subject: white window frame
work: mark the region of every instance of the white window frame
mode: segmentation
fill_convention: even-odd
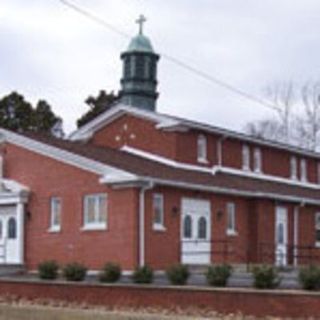
[[[99,194],[88,194],[84,196],[83,203],[84,208],[83,209],[83,226],[82,230],[106,230],[108,225],[108,198],[107,194],[101,193],[97,193]],[[88,204],[90,199],[94,199],[95,215],[95,221],[93,222],[88,222]],[[105,199],[105,205],[106,211],[105,213],[106,217],[106,221],[99,221],[99,206],[101,197]]]
[[[246,144],[245,143],[242,147],[242,169],[246,171],[250,171],[250,147]]]
[[[320,212],[316,212],[315,215],[315,232],[317,232],[317,230],[320,230]],[[320,248],[320,241],[317,241],[317,239],[315,239],[315,246],[318,248]]]
[[[290,161],[290,178],[293,180],[297,180],[298,176],[298,165],[297,158],[295,156],[291,156]]]
[[[166,230],[164,224],[164,198],[163,194],[159,193],[154,193],[152,199],[152,224],[153,230],[158,231],[164,231]],[[155,221],[155,216],[156,204],[159,203],[160,203],[160,215],[161,221],[159,222]]]
[[[254,171],[257,173],[261,173],[262,171],[262,156],[261,149],[258,147],[257,146],[254,150]]]
[[[307,182],[308,180],[308,173],[307,164],[307,160],[303,158],[303,159],[300,160],[300,180],[303,182]]]
[[[57,232],[61,231],[61,227],[62,211],[62,201],[60,197],[51,197],[50,202],[50,221],[49,232]],[[60,217],[59,218],[59,224],[55,224],[56,217],[57,213]],[[59,212],[55,211],[59,208]],[[56,205],[59,204],[58,206]]]
[[[227,221],[226,231],[227,235],[232,236],[232,235],[236,235],[238,234],[236,230],[236,204],[233,202],[228,202],[226,205],[226,223]]]
[[[207,139],[205,135],[201,134],[199,134],[197,140],[197,161],[200,163],[208,163],[207,156]]]

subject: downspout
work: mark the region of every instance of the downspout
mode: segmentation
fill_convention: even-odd
[[[299,214],[300,212],[299,207],[301,207],[305,206],[304,205],[302,202],[298,207],[298,205],[294,207],[294,236],[293,240],[294,252],[294,260],[293,262],[295,267],[299,266],[298,265],[298,254],[299,254],[298,250],[299,240]]]
[[[145,265],[145,192],[151,189],[155,186],[152,182],[148,182],[147,184],[141,187],[139,194],[139,255],[138,253],[139,259],[139,266],[142,267]]]

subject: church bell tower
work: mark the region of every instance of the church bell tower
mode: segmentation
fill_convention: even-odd
[[[126,51],[121,54],[121,58],[123,62],[123,76],[121,80],[121,85],[120,98],[122,103],[131,106],[152,111],[155,111],[156,107],[156,101],[158,96],[157,89],[157,64],[160,56],[154,52],[151,42],[143,33],[143,25],[146,20],[142,14],[136,22],[139,24],[139,33],[131,41]]]

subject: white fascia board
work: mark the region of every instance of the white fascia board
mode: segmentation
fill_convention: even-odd
[[[175,161],[171,159],[144,151],[128,146],[123,146],[121,150],[144,158],[150,160],[163,164],[176,168],[194,171],[205,173],[210,173],[214,175],[219,172],[245,177],[267,181],[290,185],[305,188],[320,190],[320,184],[309,183],[296,180],[288,179],[280,177],[269,175],[263,173],[259,173],[241,170],[227,167],[217,166],[212,167],[212,168],[188,164],[180,162]]]
[[[163,123],[169,126],[171,125],[173,120],[169,116],[161,115],[156,113],[130,106],[120,104],[113,107],[100,115],[88,123],[83,126],[79,129],[70,134],[68,138],[71,140],[81,140],[91,138],[92,134],[111,122],[118,118],[124,114],[131,114],[141,118],[153,121],[159,123]],[[169,125],[168,120],[170,123]]]
[[[261,173],[257,173],[248,171],[240,170],[228,167],[217,166],[214,166],[211,173],[215,174],[219,172],[225,173],[238,176],[251,178],[261,180],[278,183],[285,184],[298,187],[305,188],[320,190],[320,184],[316,184],[312,183],[304,182],[297,180],[293,180],[289,178],[284,178],[265,174]]]
[[[165,157],[153,154],[149,152],[144,151],[128,146],[122,146],[121,150],[134,155],[150,160],[163,164],[173,167],[187,170],[203,172],[207,173],[211,173],[212,172],[212,168],[205,167],[193,165],[188,164],[175,161]]]
[[[103,164],[99,162],[73,153],[69,151],[64,150],[32,139],[0,128],[0,134],[4,135],[6,141],[10,143],[18,146],[22,148],[42,155],[81,169],[100,175],[104,175],[111,174],[115,176],[126,175],[131,174],[123,170],[107,165]]]
[[[102,184],[110,184],[133,183],[141,181],[139,180],[141,179],[137,176],[133,174],[126,174],[118,175],[109,174],[102,176],[99,180],[99,182]]]
[[[262,198],[272,200],[284,201],[293,202],[301,204],[305,204],[320,205],[320,200],[312,199],[313,198],[308,198],[293,196],[282,195],[270,193],[258,192],[252,191],[252,192],[235,189],[224,188],[213,186],[208,186],[196,184],[181,182],[166,180],[159,179],[155,179],[151,177],[144,177],[155,184],[185,189],[202,191],[207,192],[227,195],[231,195],[249,198]]]
[[[28,187],[13,180],[9,179],[0,179],[0,183],[2,183],[5,189],[10,191],[11,192],[19,194],[20,193],[27,193],[31,190]]]

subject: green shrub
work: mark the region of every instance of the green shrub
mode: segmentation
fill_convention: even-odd
[[[52,280],[57,278],[58,276],[58,272],[59,268],[58,263],[52,260],[48,260],[43,262],[38,265],[38,270],[39,276],[41,279]]]
[[[136,268],[133,275],[133,281],[136,283],[152,283],[153,281],[153,271],[150,267],[146,265],[146,266]]]
[[[206,275],[207,281],[209,285],[214,286],[221,287],[225,287],[229,278],[230,277],[232,272],[232,268],[231,266],[226,264],[221,264],[223,265],[213,265],[208,267]]]
[[[78,263],[74,262],[76,263],[71,263],[66,265],[63,270],[63,274],[67,281],[81,281],[85,279],[87,270],[85,266],[79,263]]]
[[[189,270],[187,266],[182,264],[177,264],[168,268],[166,272],[167,277],[169,280],[171,284],[178,285],[185,285],[190,275]]]
[[[263,265],[261,266],[257,266],[253,268],[254,286],[255,288],[262,289],[272,289],[277,287],[280,285],[281,279],[280,279],[277,271],[273,266]]]
[[[115,282],[119,280],[121,276],[121,268],[118,264],[112,263],[107,263],[103,268],[99,276],[99,280],[102,282],[111,283]]]
[[[320,289],[320,268],[315,266],[311,266],[304,268],[300,269],[299,274],[299,281],[303,288],[303,289],[308,290],[316,290]]]

